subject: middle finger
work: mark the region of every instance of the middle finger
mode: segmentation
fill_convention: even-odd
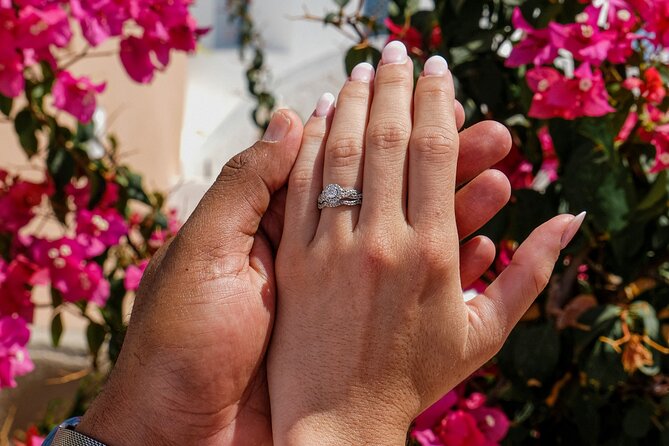
[[[374,99],[372,103],[367,131],[364,165],[363,200],[359,223],[373,226],[386,225],[392,221],[404,220],[406,181],[405,176],[408,144],[412,126],[413,77],[413,65],[407,54],[405,46],[401,42],[395,41],[388,44],[383,51],[381,64],[377,70]]]

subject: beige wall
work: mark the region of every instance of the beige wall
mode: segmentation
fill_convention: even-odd
[[[85,74],[90,76],[94,82],[107,81],[107,88],[100,99],[100,103],[105,109],[110,118],[109,131],[117,135],[120,143],[122,159],[145,176],[146,180],[145,184],[150,189],[166,189],[173,185],[180,172],[179,159],[179,149],[182,124],[186,77],[186,56],[181,54],[173,56],[172,63],[166,72],[158,73],[152,85],[140,85],[133,82],[125,73],[117,56],[86,59],[75,64],[71,69],[77,74]],[[25,157],[19,148],[10,124],[0,123],[0,168],[11,168],[25,164]],[[113,48],[100,49],[106,51]]]

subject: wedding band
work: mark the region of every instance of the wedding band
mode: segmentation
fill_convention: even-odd
[[[361,205],[362,201],[362,193],[354,189],[345,189],[337,184],[329,184],[323,189],[318,198],[318,210],[322,209],[326,207],[353,206]]]

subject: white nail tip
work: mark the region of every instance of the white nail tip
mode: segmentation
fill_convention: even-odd
[[[317,103],[316,108],[314,114],[317,117],[324,117],[328,115],[334,104],[335,98],[333,94],[326,92],[320,98]]]
[[[426,76],[437,75],[442,75],[446,73],[448,69],[448,64],[446,60],[441,56],[433,56],[427,60],[424,66],[424,73]]]
[[[368,63],[364,62],[355,66],[351,73],[351,81],[370,82],[374,77],[375,71],[373,66]]]

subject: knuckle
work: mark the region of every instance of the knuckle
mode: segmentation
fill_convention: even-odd
[[[443,247],[447,245],[441,240],[433,240],[428,243],[422,243],[419,254],[422,264],[434,271],[447,272],[457,267],[456,260],[454,253]]]
[[[362,245],[360,250],[361,254],[361,260],[363,264],[363,270],[368,271],[386,271],[394,269],[397,265],[397,260],[389,241],[387,237],[378,236],[376,237],[369,237]]]
[[[352,135],[338,137],[330,142],[326,152],[328,159],[335,167],[343,167],[352,165],[359,161],[362,155],[362,150],[361,137]]]
[[[379,68],[379,72],[377,76],[377,87],[383,88],[400,89],[406,89],[410,92],[413,88],[413,73],[408,70],[406,66],[402,65],[384,65]]]
[[[457,148],[457,142],[453,131],[445,127],[433,126],[416,129],[414,132],[411,145],[413,150],[420,154],[431,156],[440,156],[452,154]]]
[[[257,157],[253,156],[253,147],[236,155],[225,164],[219,175],[219,180],[226,180],[229,178],[237,178],[241,176],[246,175],[251,172],[258,172],[258,167]]]
[[[344,102],[351,102],[356,104],[365,105],[369,101],[370,93],[370,88],[368,84],[364,84],[353,82],[347,82],[342,90],[339,95],[338,102],[340,104]]]
[[[304,169],[295,169],[291,174],[289,181],[289,188],[294,191],[299,195],[300,194],[309,192],[311,190],[311,186],[313,182],[313,173],[308,170]]]
[[[368,129],[368,144],[379,149],[384,149],[393,148],[399,146],[406,145],[410,137],[410,127],[407,123],[395,121],[383,121],[379,123],[371,125]]]
[[[440,79],[424,79],[417,93],[421,98],[423,97],[432,102],[444,103],[453,97],[453,90],[448,88],[447,84]]]
[[[307,125],[304,130],[302,142],[302,146],[314,147],[318,147],[321,145],[325,138],[326,131],[325,126]]]
[[[537,268],[532,271],[531,277],[531,281],[527,284],[530,288],[528,291],[529,295],[535,296],[541,293],[549,282],[551,276],[551,272],[545,268]]]

